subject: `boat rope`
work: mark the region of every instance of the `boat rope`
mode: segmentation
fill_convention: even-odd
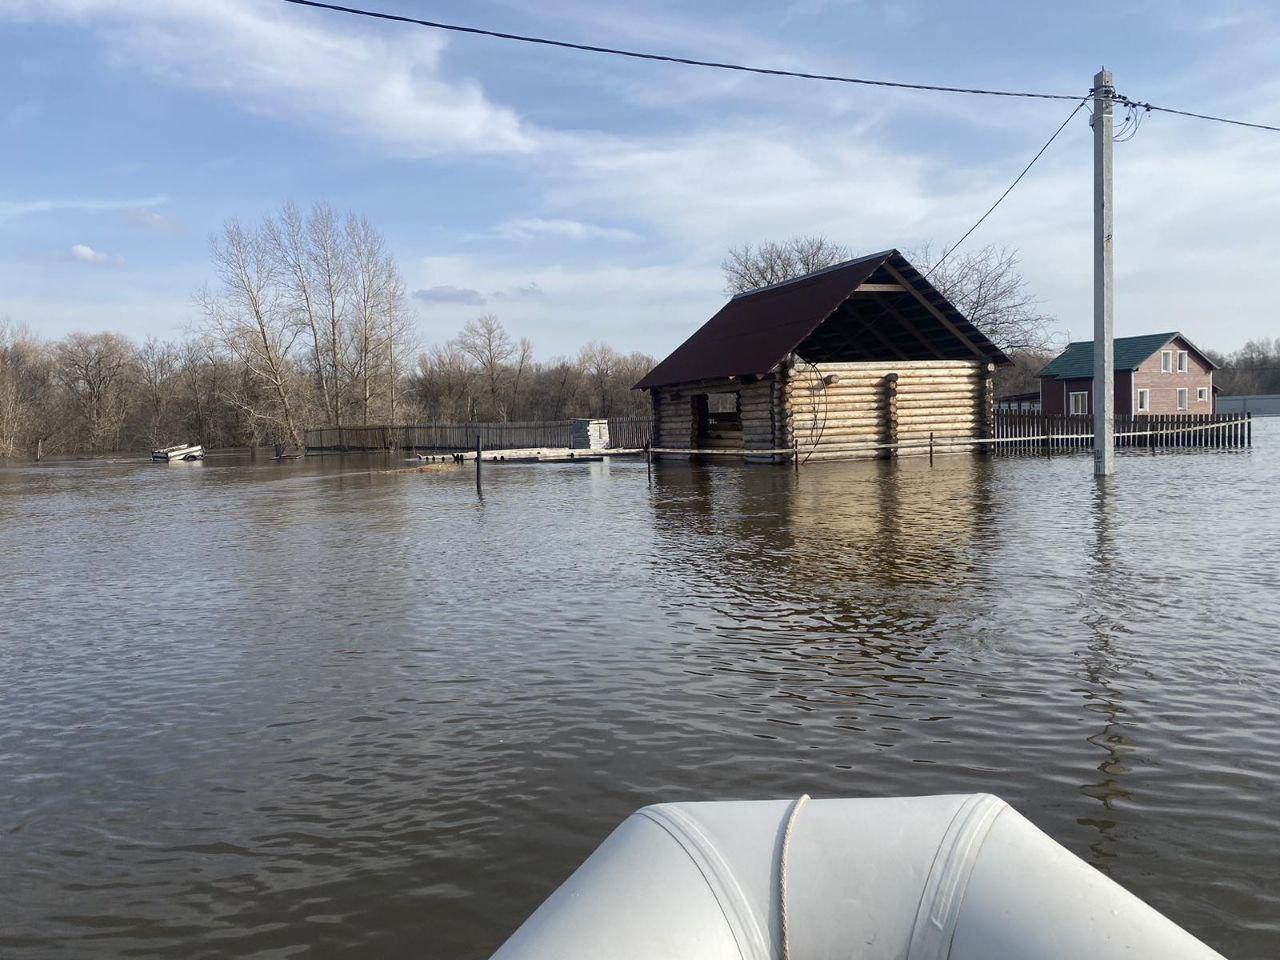
[[[808,794],[804,794],[795,800],[790,809],[784,828],[779,856],[778,880],[780,960],[790,960],[790,950],[787,907],[787,880],[789,849],[792,831],[800,809],[810,798]]]

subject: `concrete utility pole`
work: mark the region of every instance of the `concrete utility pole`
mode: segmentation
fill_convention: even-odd
[[[1094,106],[1092,122],[1094,137],[1094,372],[1092,396],[1094,439],[1094,476],[1107,476],[1114,473],[1114,367],[1113,344],[1113,202],[1112,197],[1113,111],[1114,90],[1112,72],[1104,69],[1095,75],[1093,88]]]

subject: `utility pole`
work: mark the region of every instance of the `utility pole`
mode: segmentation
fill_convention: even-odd
[[[1094,177],[1094,370],[1092,397],[1094,437],[1094,476],[1108,476],[1114,473],[1114,368],[1113,345],[1113,200],[1112,181],[1113,159],[1113,112],[1114,90],[1112,73],[1104,68],[1095,75],[1093,89]]]

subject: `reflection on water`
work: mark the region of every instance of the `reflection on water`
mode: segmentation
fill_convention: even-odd
[[[1101,753],[1097,768],[1099,780],[1082,785],[1081,792],[1097,801],[1103,809],[1079,818],[1077,823],[1097,829],[1098,835],[1090,844],[1091,861],[1102,870],[1108,871],[1108,861],[1118,856],[1116,830],[1119,824],[1111,815],[1117,804],[1132,799],[1125,782],[1127,772],[1124,755],[1134,746],[1127,736],[1125,710],[1119,685],[1126,671],[1117,649],[1117,637],[1124,632],[1124,620],[1111,613],[1090,616],[1084,623],[1092,635],[1082,652],[1084,709],[1097,718],[1101,728],[1087,740]],[[1094,541],[1092,564],[1089,572],[1092,594],[1103,597],[1112,589],[1115,579],[1116,546],[1113,534],[1113,516],[1116,495],[1112,478],[1096,480],[1090,504],[1090,515]]]
[[[851,463],[788,469],[660,463],[649,481],[643,463],[493,467],[478,499],[470,470],[388,476],[386,458],[317,458],[293,465],[211,458],[202,465],[83,463],[0,468],[0,762],[0,953],[6,957],[485,956],[622,817],[648,801],[717,797],[850,796],[988,790],[1003,795],[1059,840],[1234,958],[1280,953],[1280,834],[1278,500],[1268,423],[1253,451],[1121,456],[1115,480],[1095,485],[1087,457]]]

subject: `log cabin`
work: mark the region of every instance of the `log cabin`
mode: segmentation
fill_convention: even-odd
[[[656,450],[737,452],[747,462],[803,462],[929,452],[929,438],[951,444],[949,450],[971,450],[972,445],[954,442],[990,436],[994,397],[992,373],[1010,360],[897,251],[890,249],[736,296],[635,386],[650,393],[654,414],[653,446]]]

